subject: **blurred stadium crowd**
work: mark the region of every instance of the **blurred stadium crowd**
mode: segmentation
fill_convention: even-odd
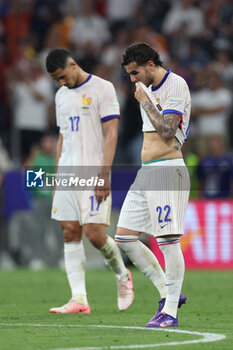
[[[44,250],[34,238],[46,230],[60,234],[58,227],[49,221],[51,198],[50,194],[35,194],[33,201],[33,212],[30,217],[22,218],[22,212],[31,208],[31,198],[22,198],[19,189],[22,179],[21,169],[26,165],[54,165],[57,130],[56,126],[54,104],[54,94],[57,88],[46,73],[44,65],[47,52],[56,47],[64,47],[69,49],[82,67],[87,71],[109,80],[115,84],[121,108],[121,116],[118,146],[115,163],[136,165],[140,164],[140,151],[142,139],[139,106],[134,97],[134,86],[122,71],[121,64],[122,51],[132,42],[145,41],[159,52],[165,67],[185,78],[192,92],[192,112],[189,138],[184,147],[184,154],[192,177],[193,197],[232,197],[233,159],[233,110],[232,99],[233,77],[233,4],[232,0],[84,0],[0,0],[0,169],[1,203],[0,239],[1,247],[11,252],[15,261],[24,264],[24,259],[19,256],[20,236],[19,230],[28,232],[38,226],[33,239],[28,235],[25,239],[25,243],[31,240],[40,253]],[[33,254],[29,249],[22,254],[28,262]],[[210,174],[206,169],[206,165],[214,166],[215,171]],[[54,240],[47,244],[54,252]],[[45,222],[49,227],[45,228],[41,222]],[[195,191],[199,186],[203,191]],[[60,257],[52,257],[53,262]],[[21,198],[18,204],[16,198]]]

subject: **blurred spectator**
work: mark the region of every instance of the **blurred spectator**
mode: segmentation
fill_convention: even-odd
[[[69,46],[69,35],[74,23],[74,19],[71,17],[67,16],[56,22],[50,27],[45,38],[43,42],[43,47],[40,51],[37,57],[43,68],[45,65],[45,60],[50,50],[51,50],[57,47],[61,47],[68,48]]]
[[[162,0],[164,1],[158,0],[144,0],[143,3],[144,12],[146,17],[146,23],[148,23],[154,30],[159,32],[160,34],[162,31],[162,27],[164,20],[165,16],[170,8],[170,1],[168,0]]]
[[[209,63],[210,59],[208,52],[206,52],[203,48],[201,44],[201,41],[197,39],[193,39],[189,41],[189,44],[187,54],[182,57],[180,57],[180,62],[182,67],[188,67],[194,74],[199,72],[204,67]]]
[[[7,112],[6,99],[6,90],[5,77],[5,73],[7,69],[7,64],[5,60],[5,54],[4,47],[0,45],[0,131],[1,129],[0,134],[2,137],[5,132],[4,133],[4,129],[6,128],[6,123],[7,117],[6,119]]]
[[[196,136],[198,155],[203,156],[207,154],[207,149],[208,137],[214,135],[220,135],[227,139],[228,133],[228,119],[230,115],[230,108],[232,104],[232,95],[230,91],[223,86],[222,81],[218,73],[210,67],[204,71],[200,71],[200,75],[203,86],[203,88],[192,94],[192,110],[193,116],[196,120]]]
[[[48,31],[52,24],[56,22],[57,20],[61,18],[61,6],[63,2],[63,0],[58,1],[56,0],[34,0],[33,2],[34,4],[32,13],[31,24],[31,30],[37,37],[38,50],[41,50],[43,43],[44,39],[46,36]]]
[[[7,239],[6,228],[4,224],[3,214],[4,208],[5,202],[4,204],[3,191],[2,193],[4,177],[5,172],[6,172],[13,168],[13,163],[9,157],[8,153],[4,146],[2,141],[0,137],[0,267],[3,268],[9,269],[14,267],[15,266],[14,262],[10,256],[7,252]]]
[[[76,17],[80,15],[81,7],[82,0],[66,0],[61,2],[60,7],[61,11],[64,16],[71,16]]]
[[[217,70],[221,77],[224,83],[227,87],[233,91],[233,65],[230,54],[230,50],[218,50],[216,53],[216,60],[212,62],[213,67]]]
[[[199,195],[198,175],[198,171],[199,159],[198,155],[193,152],[194,151],[189,150],[189,142],[188,142],[183,145],[182,150],[183,155],[185,163],[188,169],[190,176],[190,194],[189,198],[192,199],[197,199]]]
[[[128,1],[122,0],[107,0],[107,5],[106,14],[109,21],[113,24],[124,25],[131,21],[131,20],[135,13],[137,9],[137,6],[143,1],[141,0],[126,0]]]
[[[43,44],[44,44],[42,49],[39,52],[37,56],[37,58],[43,68],[45,65],[45,61],[48,54],[50,50],[55,49],[53,48],[59,47],[61,46],[61,42],[60,33],[52,27],[48,30],[48,32]]]
[[[87,69],[93,70],[93,65],[97,63],[98,55],[100,54],[102,45],[107,42],[111,39],[111,37],[107,21],[95,12],[94,4],[94,0],[83,0],[80,14],[75,19],[74,25],[70,33],[69,39],[73,48],[77,58],[83,62],[82,65],[84,65],[84,69],[89,70]]]
[[[150,45],[157,51],[160,53],[161,60],[165,63],[168,59],[169,58],[168,45],[167,41],[164,35],[161,34],[154,31],[149,25],[145,24],[141,24],[136,26],[132,32],[132,41],[135,42],[146,42]]]
[[[198,169],[198,176],[200,183],[200,196],[207,198],[232,198],[233,192],[233,160],[232,155],[226,152],[226,148],[224,138],[221,136],[212,136],[208,141],[208,149],[209,153],[200,163]]]
[[[30,31],[31,19],[31,14],[33,2],[22,0],[11,0],[8,7],[4,14],[3,21],[5,29],[6,43],[6,49],[8,56],[8,61],[13,62],[17,56],[18,48],[19,41],[23,38],[29,35]]]
[[[135,90],[135,86],[131,84],[128,86],[128,90],[126,96],[125,106],[122,112],[121,117],[121,121],[119,143],[121,159],[118,160],[119,163],[123,163],[135,165],[141,165],[141,154],[142,138],[143,138],[141,130],[142,130],[142,123],[139,105],[134,96]]]
[[[15,260],[19,265],[26,266],[35,269],[39,269],[51,265],[58,265],[63,253],[63,242],[59,224],[51,219],[52,187],[48,190],[41,190],[37,188],[32,192],[24,189],[24,175],[22,171],[18,170],[7,173],[4,179],[4,188],[5,196],[9,196],[11,188],[15,186],[14,190],[17,195],[17,206],[12,195],[8,202],[7,222],[8,238],[8,247],[9,251]],[[55,170],[56,156],[56,136],[50,132],[43,135],[43,136],[36,152],[32,148],[30,160],[29,157],[27,166],[30,166],[30,170],[43,169],[43,171],[54,174]]]
[[[34,195],[33,212],[36,238],[33,245],[34,256],[30,264],[31,267],[43,266],[44,264],[49,265],[57,265],[63,254],[63,243],[60,226],[57,222],[51,219],[52,195],[53,187],[46,189],[35,188],[33,193]],[[38,169],[42,168],[47,174],[55,174],[56,156],[56,150],[57,138],[55,134],[51,132],[47,132],[42,137],[38,151],[34,153],[32,149],[32,157],[28,161],[32,169]]]
[[[192,88],[193,84],[194,76],[190,68],[189,66],[189,68],[182,65],[182,67],[179,63],[178,59],[177,59],[173,57],[168,60],[165,65],[167,69],[171,69],[171,71],[179,75],[185,79],[190,88]]]
[[[58,47],[68,47],[70,43],[70,38],[69,40],[70,33],[73,27],[74,23],[74,18],[70,16],[65,16],[67,17],[63,17],[59,20],[55,22],[51,28],[55,33],[56,31],[60,39],[60,44],[59,42]]]
[[[51,83],[41,66],[34,60],[28,61],[27,65],[19,66],[21,65],[15,67],[9,87],[12,94],[11,106],[13,111],[14,121],[12,139],[13,143],[12,147],[13,147],[12,153],[15,160],[19,162],[20,155],[25,159],[28,155],[33,144],[38,143],[44,131],[48,129],[49,124],[48,115],[48,109],[49,105],[53,100],[53,91]]]
[[[233,9],[233,4],[231,0],[219,0],[217,1],[206,1],[206,25],[207,29],[206,34],[208,33],[208,39],[213,48],[219,50],[231,49],[232,45],[232,31]]]
[[[207,65],[213,64],[225,84],[231,90],[233,86],[232,50],[233,26],[233,4],[231,0],[203,1],[195,0],[100,0],[27,0],[1,0],[0,5],[0,74],[1,78],[0,99],[0,121],[1,131],[5,142],[11,119],[8,115],[8,98],[12,107],[11,91],[5,92],[6,81],[12,81],[19,85],[19,70],[23,71],[23,75],[30,77],[28,65],[28,61],[37,57],[44,68],[44,59],[48,51],[55,47],[65,47],[76,52],[76,56],[84,67],[92,72],[98,71],[103,77],[107,77],[115,84],[123,112],[126,99],[127,89],[120,65],[122,52],[132,41],[146,41],[160,53],[165,67],[170,68],[185,78],[191,89],[195,90],[194,97],[208,88],[204,79],[208,80]],[[202,117],[197,117],[195,122],[198,126]],[[50,115],[54,116],[54,112],[49,111]],[[26,90],[23,84],[22,91]],[[13,143],[18,142],[16,137]],[[191,132],[195,129],[192,125]]]
[[[204,29],[204,16],[202,10],[196,6],[196,1],[192,0],[180,0],[178,1],[174,1],[171,8],[168,12],[164,20],[163,25],[163,32],[168,35],[181,34],[181,33],[187,37],[192,38],[201,35]]]
[[[122,86],[122,82],[123,78],[122,73],[122,69],[120,64],[124,50],[128,46],[131,41],[131,31],[127,28],[121,27],[123,28],[115,28],[113,34],[114,40],[104,46],[100,56],[100,60],[104,67],[104,70],[108,70],[109,74],[108,80],[113,81],[115,86],[118,91],[118,96],[120,99],[120,105],[123,109],[124,103],[119,95],[125,95],[124,86]]]
[[[35,58],[36,54],[36,39],[33,35],[29,35],[24,37],[23,37],[19,40],[18,44],[18,48],[15,52],[14,55],[14,64],[18,65],[21,64],[21,65],[26,64],[28,60]]]
[[[28,159],[27,164],[34,169],[38,169],[43,168],[43,170],[47,173],[54,173],[55,171],[56,157],[56,150],[57,138],[55,134],[51,132],[47,132],[42,136],[39,149],[35,152],[32,148],[32,153],[30,158]],[[52,195],[52,188],[51,191],[47,190],[41,190],[39,187],[34,189],[34,196],[39,198],[44,198],[50,200],[50,204],[48,205],[51,205]]]
[[[4,18],[9,10],[9,9],[11,5],[11,1],[7,0],[3,0],[1,1],[0,2],[0,18]]]
[[[0,190],[2,186],[3,176],[4,172],[5,172],[13,168],[13,163],[10,158],[8,153],[1,139],[0,137]]]
[[[173,56],[181,59],[187,56],[189,52],[190,39],[201,37],[203,34],[205,22],[204,14],[202,10],[196,6],[196,1],[192,0],[180,0],[172,2],[172,6],[167,13],[163,22],[162,31],[167,37],[169,41],[170,50]]]
[[[122,73],[121,67],[122,53],[127,45],[135,41],[146,41],[160,53],[165,67],[184,77],[192,91],[193,111],[191,122],[188,150],[184,149],[186,161],[191,170],[192,184],[196,189],[197,181],[196,166],[199,156],[204,157],[208,155],[209,139],[216,135],[220,135],[226,139],[225,151],[233,151],[233,111],[232,107],[233,71],[232,52],[233,30],[233,4],[232,0],[109,0],[0,0],[0,136],[9,152],[10,148],[8,139],[11,140],[14,160],[19,163],[19,159],[26,160],[29,152],[36,151],[35,165],[45,161],[42,150],[38,154],[38,144],[46,129],[54,124],[53,86],[44,72],[44,61],[48,51],[56,47],[65,47],[76,52],[77,58],[86,69],[114,83],[120,103],[122,116],[119,127],[119,142],[116,158],[117,162],[136,164],[140,163],[139,153],[136,149],[141,147],[141,117],[134,96],[133,86],[129,88],[127,79]],[[12,221],[12,232],[18,232],[18,227],[22,230],[34,230],[29,211],[23,215]],[[32,234],[31,242],[25,242],[25,255],[34,239]],[[38,67],[35,58],[41,63],[42,68]],[[19,175],[19,184],[22,179],[23,174]]]

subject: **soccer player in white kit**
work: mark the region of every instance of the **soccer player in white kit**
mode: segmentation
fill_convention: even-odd
[[[145,43],[137,43],[129,46],[124,53],[122,65],[129,75],[132,82],[136,84],[135,97],[140,104],[142,117],[144,138],[141,155],[143,165],[138,174],[125,199],[120,215],[115,240],[120,248],[125,252],[139,270],[143,272],[152,282],[159,291],[161,299],[156,313],[146,325],[148,327],[169,327],[178,326],[177,310],[187,299],[181,292],[185,269],[183,256],[180,245],[180,237],[184,232],[184,216],[188,201],[190,184],[189,175],[182,156],[181,147],[187,137],[189,126],[191,103],[189,89],[184,79],[170,71],[164,69],[158,53]],[[142,243],[137,238],[142,231],[156,237],[159,246],[164,256],[165,264],[165,274],[153,253]]]
[[[62,306],[49,309],[53,313],[91,313],[87,297],[85,282],[85,264],[86,260],[82,240],[82,229],[89,240],[100,252],[111,269],[115,272],[118,290],[118,307],[122,312],[132,304],[134,296],[132,279],[130,271],[125,268],[119,249],[113,239],[105,234],[105,226],[109,225],[111,208],[110,180],[110,173],[116,147],[118,132],[118,122],[120,117],[118,100],[112,83],[84,71],[71,56],[70,52],[65,49],[59,48],[51,50],[46,59],[46,68],[52,78],[62,85],[56,94],[56,116],[59,129],[59,136],[57,146],[57,153],[56,166],[58,170],[58,174],[64,172],[66,166],[77,168],[84,174],[90,168],[90,175],[97,175],[104,180],[104,187],[97,186],[87,191],[73,190],[61,190],[57,187],[54,192],[52,211],[52,218],[59,221],[64,234],[64,256],[66,273],[71,289],[72,297],[68,303]]]

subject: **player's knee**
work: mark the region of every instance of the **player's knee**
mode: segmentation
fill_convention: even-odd
[[[93,246],[98,249],[99,249],[106,243],[107,237],[107,236],[103,230],[100,225],[94,225],[88,224],[84,229],[85,234],[88,239]]]
[[[60,222],[61,227],[63,231],[64,238],[64,242],[68,243],[69,242],[76,242],[81,240],[82,236],[81,226],[77,223],[79,222],[70,222],[66,221],[68,222]]]

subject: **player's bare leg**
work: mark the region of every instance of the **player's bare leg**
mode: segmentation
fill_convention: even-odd
[[[80,226],[78,221],[61,221],[60,224],[64,234],[64,252],[65,268],[72,294],[72,297],[68,303],[60,307],[51,308],[50,311],[52,313],[90,313],[91,311],[87,299],[85,283],[85,269],[86,261],[85,254],[82,241],[82,227]]]
[[[89,240],[100,252],[103,256],[107,265],[115,272],[116,277],[117,281],[118,293],[118,307],[120,311],[124,311],[128,309],[132,303],[134,298],[133,284],[132,279],[131,272],[126,268],[122,259],[120,251],[116,244],[112,238],[106,235],[105,230],[105,225],[101,224],[96,224],[93,223],[89,224],[84,224],[84,231],[86,235]]]

